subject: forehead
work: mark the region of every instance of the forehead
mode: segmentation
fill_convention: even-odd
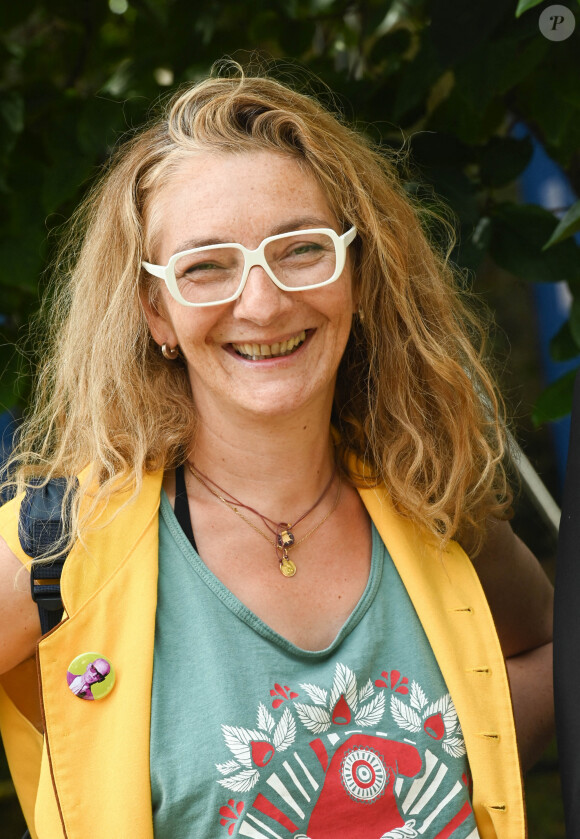
[[[239,242],[254,248],[262,239],[294,219],[311,219],[320,224],[309,226],[335,226],[337,221],[325,194],[318,181],[301,158],[270,151],[254,151],[238,153],[197,153],[177,162],[154,196],[146,219],[147,239],[158,260],[165,261],[191,239]]]

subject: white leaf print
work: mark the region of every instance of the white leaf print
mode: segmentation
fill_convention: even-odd
[[[461,757],[466,754],[466,750],[464,740],[458,737],[450,737],[442,740],[442,747],[447,753],[454,757]]]
[[[408,706],[400,699],[392,694],[390,705],[393,718],[396,723],[403,729],[413,732],[418,732],[421,728],[421,720],[418,713],[412,708]]]
[[[235,792],[246,792],[252,789],[259,780],[259,772],[254,769],[249,769],[243,771],[232,777],[218,780],[218,783],[224,787]]]
[[[380,722],[383,716],[385,708],[385,694],[382,692],[370,702],[359,709],[355,717],[357,724],[366,727],[376,725]]]
[[[271,732],[275,725],[275,720],[266,707],[263,703],[260,703],[258,710],[257,724],[259,728],[267,732]]]
[[[331,711],[335,706],[343,693],[351,711],[356,712],[358,704],[356,675],[347,667],[339,662],[336,666],[334,681],[330,697],[329,707]]]
[[[417,682],[413,681],[411,685],[410,694],[410,705],[418,711],[420,712],[428,702],[428,698],[423,690]]]
[[[235,760],[231,760],[221,764],[216,764],[216,767],[222,775],[226,775],[240,768],[240,766]]]
[[[326,706],[328,698],[328,692],[325,690],[313,684],[307,683],[299,685],[300,687],[305,690],[311,700],[316,704]]]
[[[274,747],[279,751],[284,751],[294,742],[296,735],[296,723],[288,707],[284,711],[283,715],[274,732],[273,741]]]
[[[458,719],[456,710],[449,694],[448,693],[435,702],[430,704],[428,708],[423,713],[425,718],[437,713],[441,713],[444,724],[446,736],[450,736],[458,726]]]
[[[370,678],[369,678],[368,682],[361,688],[358,695],[358,699],[359,703],[363,702],[369,698],[374,694],[374,687]]]
[[[313,733],[318,734],[327,730],[330,726],[331,722],[330,715],[327,710],[317,706],[311,706],[296,702],[294,706],[300,719],[306,728]]]
[[[380,839],[413,839],[419,835],[414,828],[415,820],[413,819],[407,822],[403,826],[384,833]]]
[[[252,765],[250,749],[249,743],[256,740],[261,741],[269,739],[267,734],[263,731],[253,730],[230,726],[222,725],[222,731],[225,743],[237,760],[244,766],[250,768]]]
[[[445,727],[445,731],[447,736],[453,733],[458,727],[459,723],[457,713],[453,702],[449,694],[441,700],[447,700],[447,707],[443,712],[443,719]]]

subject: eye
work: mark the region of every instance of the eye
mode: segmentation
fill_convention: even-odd
[[[204,250],[183,254],[177,261],[174,267],[176,278],[197,282],[212,281],[218,278],[226,278],[240,270],[239,265],[242,258],[240,253],[236,249],[224,248],[213,250]]]
[[[203,271],[208,271],[217,269],[221,266],[216,265],[216,263],[204,262],[191,265],[185,272],[187,274]]]
[[[291,248],[291,254],[300,255],[306,254],[323,250],[323,248],[321,244],[314,242],[306,242],[308,243],[298,244]]]
[[[265,253],[268,260],[274,262],[291,265],[296,264],[297,267],[310,265],[334,255],[334,243],[329,235],[322,233],[307,233],[287,237],[282,237],[275,239],[267,245]]]
[[[219,270],[223,270],[224,266],[214,261],[213,262],[207,261],[198,261],[196,262],[192,262],[182,266],[179,266],[179,273],[176,269],[177,276],[185,276],[214,271]]]

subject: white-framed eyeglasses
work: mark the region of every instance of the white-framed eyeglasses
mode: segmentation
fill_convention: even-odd
[[[288,232],[265,238],[256,249],[250,250],[237,243],[214,244],[182,251],[173,255],[165,267],[142,261],[142,267],[152,275],[164,280],[170,293],[177,302],[185,306],[202,307],[223,304],[233,301],[241,295],[252,267],[261,266],[278,288],[287,292],[305,291],[334,283],[342,273],[346,258],[346,249],[358,233],[354,226],[341,236],[329,228],[318,228]]]

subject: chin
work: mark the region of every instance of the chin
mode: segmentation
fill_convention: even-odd
[[[281,391],[277,388],[275,392],[255,393],[251,399],[242,399],[236,403],[237,411],[256,420],[263,419],[278,419],[287,418],[295,414],[303,415],[308,409],[325,406],[328,401],[332,402],[333,391],[329,393],[320,391],[292,392],[290,388],[286,388]]]

